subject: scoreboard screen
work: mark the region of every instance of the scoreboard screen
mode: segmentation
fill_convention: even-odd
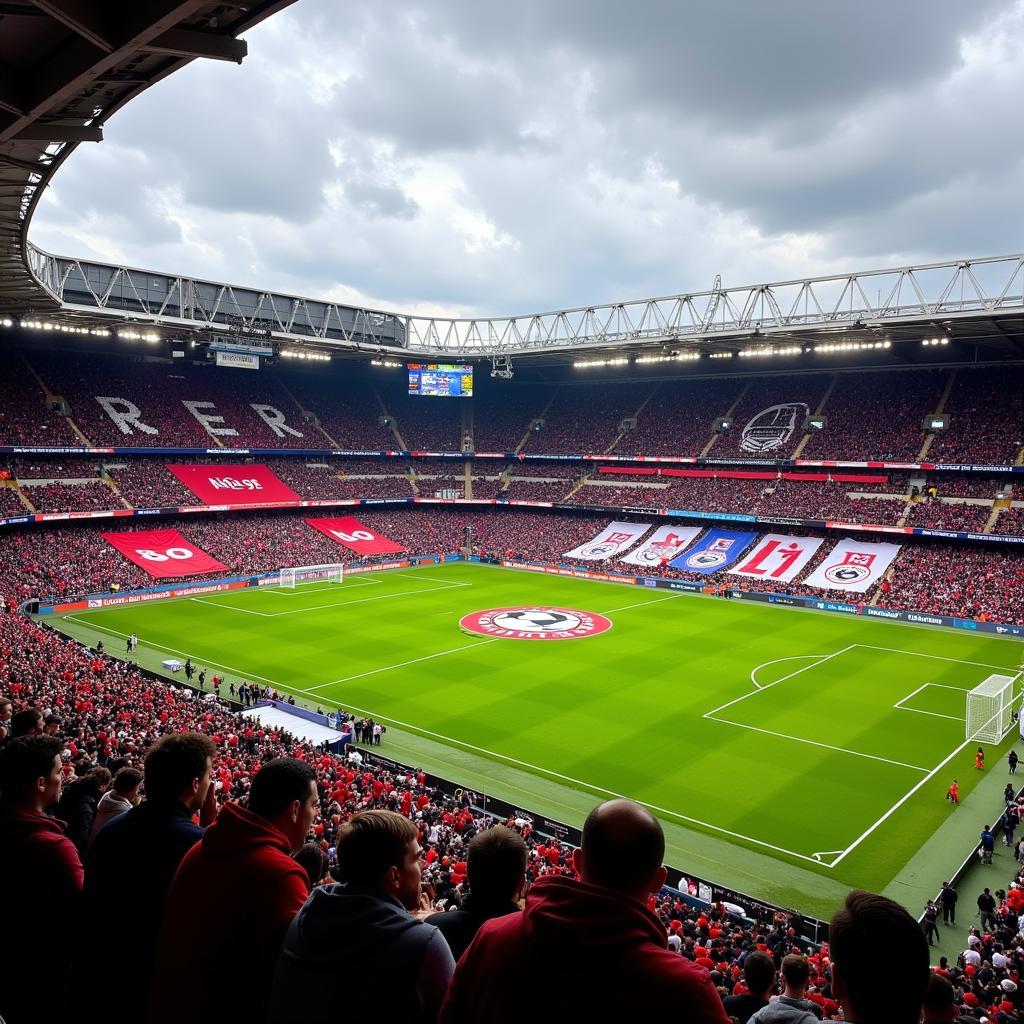
[[[423,396],[448,397],[473,397],[473,365],[408,363],[407,367],[408,375],[408,393]]]

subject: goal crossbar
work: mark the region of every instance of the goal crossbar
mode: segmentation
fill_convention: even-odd
[[[997,743],[1012,729],[1014,697],[1019,690],[1021,672],[1016,675],[992,674],[967,693],[966,738],[973,741],[988,743]]]
[[[320,581],[330,583],[344,583],[344,563],[327,563],[326,564],[288,567],[284,567],[279,570],[279,585],[285,588],[294,589],[297,584]]]

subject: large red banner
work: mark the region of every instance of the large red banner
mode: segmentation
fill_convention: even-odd
[[[237,465],[218,464],[212,465],[170,464],[166,467],[204,503],[214,505],[227,503],[234,504],[259,504],[300,500],[298,495],[288,487],[266,466],[249,464]]]
[[[178,530],[155,530],[147,531],[102,534],[103,538],[128,559],[156,578],[189,576],[226,570],[226,566],[184,539]]]
[[[306,523],[316,529],[359,554],[372,554],[393,553],[406,550],[404,547],[377,533],[352,516],[339,518],[327,518],[305,519]]]

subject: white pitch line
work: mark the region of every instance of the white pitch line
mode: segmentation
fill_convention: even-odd
[[[299,692],[310,693],[331,686],[389,671],[410,665],[430,660],[486,644],[496,642],[501,637],[492,637],[455,648],[412,659],[394,665],[384,666],[346,677],[335,680],[309,688]]]
[[[598,613],[604,615],[608,615],[613,613],[640,607],[661,603],[664,601],[675,599],[684,596],[681,594],[674,594],[664,597],[649,601],[640,602],[612,609]]]
[[[820,863],[810,856],[709,823],[578,779],[427,729],[363,708],[344,703],[345,707],[352,711],[371,716],[376,720],[390,723],[413,732],[438,739],[450,745],[461,747],[564,781],[587,790],[620,799],[631,799],[657,813],[708,829],[716,833],[724,835],[812,863]],[[296,689],[295,692],[306,693],[311,691]],[[493,638],[486,643],[500,638]]]
[[[768,689],[792,678],[810,669],[818,666],[858,646],[854,644],[840,650],[822,658],[812,664],[797,670],[771,683],[742,695],[704,714],[702,718],[708,718],[729,707],[757,694],[764,692]]]
[[[747,724],[703,715],[706,719],[776,737],[868,759],[927,773],[929,769],[919,766],[821,742],[805,738],[782,733]]]
[[[275,613],[262,612],[251,609],[222,604],[216,601],[201,597],[192,597],[188,599],[196,603],[201,603],[226,610],[248,614],[263,617],[275,617]]]
[[[858,643],[851,646],[869,649],[920,657],[978,667],[994,668],[1006,672],[1019,672],[1019,666],[1015,667],[1000,666],[929,654],[926,653]]]
[[[183,655],[187,657],[195,656],[197,665],[204,665],[230,672],[243,679],[251,679],[263,681],[271,685],[276,689],[280,688],[288,691],[284,685],[276,680],[265,677],[252,672],[241,671],[234,667],[205,658],[194,652],[188,655],[183,651],[143,639],[139,641],[142,646],[177,655]],[[90,629],[101,631],[122,638],[127,638],[130,634],[123,633],[106,626],[101,625],[70,615],[67,619],[77,622]],[[213,691],[204,691],[208,693]]]
[[[967,739],[913,787],[895,804],[841,853],[837,859],[829,866],[834,868],[851,852],[867,838],[894,813],[938,773],[944,767],[968,746],[972,743],[973,739]]]
[[[763,663],[757,666],[751,671],[750,676],[751,683],[758,689],[765,688],[756,681],[756,673],[761,669],[777,663],[793,660],[809,660],[827,657],[823,655],[806,655],[804,656],[793,656],[777,659]]]
[[[264,617],[280,617],[327,609],[342,609],[351,606],[376,601],[411,597],[433,592],[437,592],[473,586],[469,583],[453,583],[422,590],[404,592],[314,606],[298,608],[274,613],[268,612],[263,612],[222,604],[212,600],[201,598],[192,598],[192,600],[214,605],[227,610],[236,611]]]
[[[927,688],[929,684],[925,683],[920,686],[911,693],[894,704],[892,708],[900,708],[904,702],[910,699],[918,693]]]
[[[917,709],[905,707],[899,707],[898,710],[902,710],[907,712],[942,718],[959,722],[963,722],[966,720],[962,717],[949,715]]]

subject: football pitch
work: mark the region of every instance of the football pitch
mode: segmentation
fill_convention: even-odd
[[[344,583],[261,588],[77,614],[51,623],[79,638],[104,636],[110,653],[123,653],[125,636],[138,633],[143,665],[175,655],[235,680],[257,680],[332,712],[341,707],[389,725],[381,753],[409,763],[411,754],[394,746],[405,735],[477,760],[492,793],[532,810],[533,779],[538,801],[556,787],[582,795],[582,808],[614,793],[643,801],[680,837],[671,864],[690,870],[766,898],[780,896],[776,876],[789,879],[787,890],[832,893],[832,886],[814,887],[814,877],[881,891],[956,810],[943,797],[954,776],[965,798],[985,774],[974,770],[974,743],[965,742],[965,693],[992,673],[1016,674],[1024,651],[1016,641],[771,606],[459,563],[346,577]],[[605,615],[613,626],[601,635],[543,642],[465,633],[459,620],[477,611],[518,606],[570,608]],[[997,763],[1012,739],[987,752],[990,766]],[[947,851],[951,867],[969,847]]]

